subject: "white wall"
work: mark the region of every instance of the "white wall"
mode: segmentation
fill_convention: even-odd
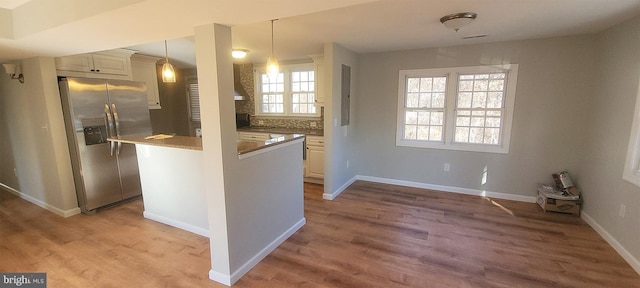
[[[282,144],[275,150],[240,160],[237,153],[237,138],[233,92],[233,83],[230,27],[214,24],[196,27],[195,35],[202,117],[205,187],[208,205],[212,270],[208,273],[211,279],[230,286],[305,223],[303,212],[303,189],[302,142]]]
[[[368,176],[518,195],[535,196],[536,184],[542,182],[552,182],[551,173],[566,169],[579,178],[579,161],[583,155],[587,114],[594,87],[595,50],[593,36],[572,37],[416,50],[366,54],[360,56],[357,81],[359,94],[355,111],[357,126],[358,175]],[[399,69],[410,69],[484,65],[518,63],[519,69],[510,151],[508,155],[498,154],[401,147],[395,147],[395,140]],[[481,186],[481,176],[485,166],[489,169],[488,182]],[[450,163],[450,172],[443,171],[443,163]]]
[[[640,271],[640,218],[640,188],[622,179],[623,171],[635,104],[638,99],[638,84],[640,76],[640,17],[635,18],[598,35],[594,44],[597,48],[597,77],[594,101],[588,115],[586,148],[579,166],[580,176],[577,180],[583,190],[584,200],[583,212],[590,217],[627,250],[636,260],[636,270]],[[622,204],[626,205],[626,212],[624,218],[619,216],[619,209]]]
[[[3,149],[0,164],[3,168],[0,181],[28,200],[62,216],[69,216],[79,213],[65,132],[54,61],[53,58],[38,57],[24,60],[21,64],[25,80],[24,85],[15,80],[10,80],[3,72],[1,101],[3,134]],[[17,177],[13,174],[16,168]]]
[[[358,86],[356,82],[358,78],[358,69],[357,54],[335,43],[327,43],[324,48],[326,76],[327,82],[324,91],[326,91],[325,100],[324,136],[325,140],[325,164],[324,197],[330,199],[343,190],[345,184],[349,184],[349,180],[355,177],[356,147],[356,138],[357,122],[355,106],[358,98]],[[351,67],[351,84],[350,125],[341,126],[341,94],[342,68],[343,64]],[[346,166],[349,160],[349,167]]]

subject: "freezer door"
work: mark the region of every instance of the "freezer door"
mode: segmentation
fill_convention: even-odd
[[[117,118],[117,125],[118,135],[129,135],[142,134],[151,135],[151,129],[150,116],[148,106],[146,90],[146,86],[144,82],[135,81],[113,80],[109,80],[107,86],[110,104],[114,114]]]
[[[86,145],[83,132],[77,133],[78,142],[78,146],[80,153],[81,175],[84,185],[84,195],[79,194],[79,197],[84,197],[83,201],[85,207],[81,207],[85,212],[122,200],[121,187],[120,187],[117,163],[115,155],[110,157],[109,143],[105,143],[92,145]]]

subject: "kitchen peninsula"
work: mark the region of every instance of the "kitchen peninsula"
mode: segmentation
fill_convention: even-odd
[[[108,139],[109,141],[135,144],[140,175],[144,207],[144,217],[153,220],[207,237],[209,237],[209,228],[207,218],[207,203],[204,185],[204,166],[202,152],[202,138],[194,137],[163,135],[140,135],[124,136]],[[264,141],[238,141],[238,155],[239,159],[249,158],[297,143],[301,144],[305,136],[301,134],[285,134],[278,137]]]

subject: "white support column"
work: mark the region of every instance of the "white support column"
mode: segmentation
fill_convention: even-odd
[[[202,121],[204,170],[204,186],[207,199],[211,256],[211,269],[209,273],[209,278],[217,282],[231,286],[231,271],[229,246],[227,202],[225,191],[224,164],[225,152],[222,148],[232,149],[224,144],[223,135],[230,132],[228,123],[222,121],[228,112],[233,113],[234,105],[232,96],[228,102],[224,95],[232,95],[233,90],[231,48],[231,31],[229,27],[217,24],[208,24],[195,28],[195,41]]]

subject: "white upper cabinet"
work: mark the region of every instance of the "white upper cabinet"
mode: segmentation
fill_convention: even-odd
[[[131,80],[131,65],[130,58],[133,51],[122,49],[106,51],[96,53],[75,55],[61,57],[55,58],[57,73],[60,76],[84,77],[97,78]]]
[[[325,73],[326,73],[324,65],[324,56],[318,56],[313,58],[316,72],[316,85],[315,89],[316,93],[316,104],[319,106],[324,106],[325,90]]]
[[[134,54],[131,58],[131,72],[132,80],[145,82],[147,87],[147,93],[149,109],[161,109],[160,98],[159,99],[158,77],[156,65],[157,61],[162,58],[144,55]]]

